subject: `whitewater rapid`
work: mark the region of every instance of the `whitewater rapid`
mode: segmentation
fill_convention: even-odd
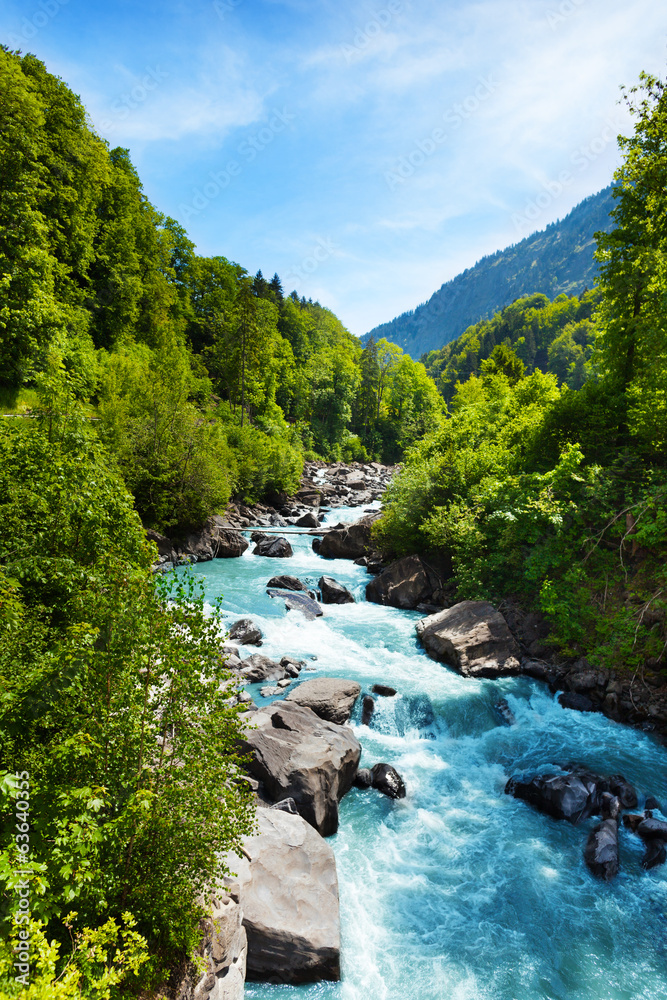
[[[416,644],[414,624],[421,615],[365,603],[366,571],[347,560],[323,560],[312,552],[310,535],[289,535],[295,556],[281,560],[246,555],[194,566],[211,600],[222,594],[228,622],[250,615],[265,633],[261,653],[276,659],[285,654],[305,659],[316,670],[301,675],[305,679],[322,675],[355,678],[367,693],[378,682],[397,688],[397,698],[378,698],[370,727],[360,725],[360,698],[350,724],[362,746],[361,767],[384,761],[394,764],[407,782],[407,798],[394,802],[375,792],[353,789],[341,803],[339,832],[329,840],[336,854],[341,902],[342,982],[298,986],[247,983],[247,1000],[646,1000],[667,1000],[667,866],[643,872],[641,842],[622,827],[620,833],[621,873],[611,885],[595,881],[583,862],[583,848],[594,819],[576,828],[540,814],[504,794],[505,783],[513,773],[543,771],[577,762],[604,774],[623,773],[643,795],[653,794],[667,807],[667,752],[650,736],[601,717],[562,709],[545,686],[527,679],[469,680],[430,660]],[[286,572],[314,585],[323,573],[351,588],[357,604],[325,607],[325,617],[311,622],[265,594],[268,579]],[[502,726],[493,705],[504,696],[517,720],[512,727]],[[357,520],[361,510],[333,511],[327,521]],[[258,705],[266,704],[257,685],[249,688]]]

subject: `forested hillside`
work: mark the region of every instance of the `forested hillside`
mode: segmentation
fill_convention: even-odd
[[[139,994],[164,983],[201,939],[199,894],[225,871],[221,860],[253,828],[254,806],[237,752],[242,726],[238,708],[239,678],[225,669],[220,608],[207,606],[191,576],[162,577],[151,572],[158,555],[143,529],[153,527],[176,537],[238,497],[248,502],[297,489],[305,457],[394,458],[442,418],[443,402],[423,366],[387,343],[364,349],[328,309],[283,290],[277,274],[269,282],[221,256],[200,257],[181,225],[149,204],[126,149],[111,149],[91,130],[81,101],[36,58],[0,50],[0,622],[0,992],[4,998],[26,996],[13,965],[17,953],[29,954],[30,997],[66,1000]]]
[[[278,275],[269,281],[222,257],[199,257],[182,226],[150,205],[126,149],[111,149],[89,128],[81,101],[32,55],[22,57],[1,49],[0,155],[3,167],[0,189],[0,342],[2,403],[5,411],[30,409],[37,387],[46,381],[54,393],[66,388],[96,421],[100,439],[114,457],[146,526],[181,530],[225,506],[231,494],[249,500],[296,489],[304,455],[349,458],[381,457],[392,461],[430,425],[441,408],[437,393],[422,366],[395,350],[382,370],[328,309],[292,294],[285,296]]]
[[[593,332],[589,311],[597,296],[557,300],[551,306],[539,297],[520,300],[491,321],[473,328],[455,347],[432,355],[431,370],[441,366],[439,378],[450,403],[447,421],[410,451],[401,474],[390,487],[386,512],[376,527],[377,539],[387,553],[434,552],[452,567],[451,598],[514,598],[547,616],[553,642],[568,655],[588,657],[592,664],[641,676],[664,671],[667,646],[667,451],[667,93],[662,82],[642,75],[642,84],[626,96],[636,124],[634,134],[621,142],[625,163],[617,170],[612,232],[599,234],[596,258],[600,267],[599,300]],[[542,331],[552,336],[562,329],[548,347]]]
[[[454,398],[457,383],[489,370],[488,360],[494,358],[493,364],[511,363],[512,354],[528,375],[537,370],[555,375],[560,383],[575,389],[581,388],[591,371],[596,325],[594,310],[601,296],[594,290],[570,297],[561,294],[552,302],[540,292],[517,300],[490,319],[471,326],[465,333],[438,351],[432,351],[422,359],[444,398],[449,402]]]
[[[518,298],[530,294],[541,293],[552,299],[561,294],[571,296],[593,286],[597,279],[597,265],[594,259],[594,233],[611,229],[609,213],[613,205],[612,186],[580,203],[563,219],[508,248],[486,257],[445,284],[425,303],[387,323],[378,326],[367,335],[376,339],[383,338],[398,345],[414,358],[441,347],[456,338],[471,325],[486,319]]]

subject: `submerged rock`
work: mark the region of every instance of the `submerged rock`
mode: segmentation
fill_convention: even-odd
[[[227,864],[238,876],[227,880],[240,900],[248,943],[247,980],[295,984],[340,979],[340,925],[338,887],[335,859],[332,849],[316,831],[299,816],[283,810],[261,808],[257,810],[258,833],[244,841],[245,856],[227,856]]]
[[[464,601],[453,607],[421,620],[416,624],[417,636],[430,657],[448,665],[464,676],[477,677],[496,677],[517,674],[520,667],[519,660],[520,650],[503,616],[490,603],[483,601]]]
[[[266,591],[271,598],[282,599],[285,605],[288,610],[298,610],[305,616],[307,620],[314,620],[315,618],[323,616],[324,613],[320,605],[313,599],[305,594],[299,592],[285,591],[270,589]]]
[[[355,598],[348,589],[333,578],[323,575],[317,583],[322,595],[322,600],[324,604],[338,604],[355,603]]]
[[[356,774],[361,751],[360,745],[351,729],[323,720],[308,708],[285,700],[274,704],[253,715],[254,728],[246,731],[241,747],[242,753],[252,755],[247,768],[253,777],[262,782],[268,798],[273,802],[292,797],[301,816],[324,836],[334,834],[338,827],[338,803],[349,790]]]
[[[339,678],[321,677],[303,682],[291,690],[285,700],[298,704],[310,709],[321,718],[339,725],[347,723],[351,715],[356,700],[361,692],[361,687],[356,681]]]
[[[660,865],[664,864],[667,859],[667,840],[657,838],[646,841],[645,855],[642,860],[642,865],[647,871]]]
[[[258,626],[250,619],[241,619],[232,624],[229,633],[229,638],[244,645],[251,645],[262,646],[262,633]]]
[[[378,763],[371,768],[372,782],[372,787],[378,790],[387,796],[393,799],[403,799],[406,795],[406,788],[403,779],[393,766],[385,763]]]
[[[516,725],[516,719],[506,699],[501,699],[493,705],[496,714],[504,725],[511,726]]]

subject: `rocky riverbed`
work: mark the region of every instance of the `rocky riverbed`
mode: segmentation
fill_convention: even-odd
[[[485,800],[499,808],[519,790],[528,789],[505,820],[539,830],[549,839],[555,838],[552,799],[589,796],[578,818],[583,834],[558,837],[559,875],[568,885],[581,864],[599,882],[629,872],[637,899],[647,891],[634,862],[644,844],[644,868],[659,872],[667,852],[667,827],[659,806],[667,791],[654,768],[665,758],[648,729],[661,730],[662,689],[646,683],[651,699],[638,698],[637,681],[560,658],[545,643],[544,623],[511,601],[496,609],[482,602],[450,603],[447,567],[415,557],[384,567],[369,542],[374,513],[362,505],[340,509],[345,523],[336,527],[336,509],[321,499],[310,511],[318,526],[300,525],[301,535],[284,534],[292,553],[274,557],[249,538],[251,527],[274,539],[286,525],[270,523],[276,516],[298,522],[309,510],[238,510],[217,527],[237,553],[222,558],[199,557],[195,567],[210,583],[212,597],[222,580],[234,639],[227,647],[230,663],[246,687],[242,697],[249,709],[247,743],[259,806],[260,831],[234,869],[239,877],[228,883],[224,906],[240,908],[222,945],[206,937],[207,978],[189,984],[183,996],[241,998],[240,965],[248,963],[248,979],[281,981],[305,997],[367,997],[369,981],[381,996],[398,1000],[401,983],[416,975],[420,998],[441,1000],[465,980],[445,961],[447,987],[431,987],[418,971],[390,972],[389,950],[381,973],[351,971],[358,953],[353,930],[361,918],[352,901],[361,856],[373,867],[401,844],[413,842],[403,810],[421,809],[420,825],[435,823],[431,802],[448,816],[447,796],[453,795],[459,811],[470,811],[470,800],[460,790],[471,782],[470,766],[502,770],[498,778],[483,782]],[[465,948],[468,965],[494,998],[518,995],[518,982],[507,970],[503,981]],[[285,908],[285,921],[257,912],[256,898],[300,899],[309,918],[298,928]],[[462,945],[428,885],[440,882],[432,871],[414,905],[436,909],[449,932],[439,945],[441,956]],[[314,883],[303,884],[301,824],[308,826],[311,847],[322,860]],[[387,927],[386,892],[366,884],[365,910]],[[460,771],[463,783],[427,791],[433,765]],[[540,878],[531,851],[516,854],[522,838],[509,849],[516,867],[528,871],[532,894]],[[595,976],[588,992],[575,990],[576,976],[558,973],[572,988],[553,996],[601,997]],[[415,919],[401,904],[394,933],[399,941]],[[370,832],[366,825],[384,800],[386,830]],[[272,987],[247,983],[245,996],[269,999]],[[433,971],[422,927],[418,952],[422,966]],[[330,981],[324,992],[303,992],[308,979]],[[490,839],[497,877],[511,878]],[[486,916],[508,932],[506,907]],[[576,892],[558,896],[571,921]],[[667,986],[645,953],[655,990]],[[316,603],[320,613],[309,617],[294,598]],[[543,996],[531,978],[521,995],[531,999]],[[608,721],[616,717],[644,729],[635,734]],[[471,896],[462,909],[478,920],[480,908]],[[339,918],[334,878],[341,882],[342,922]],[[529,903],[534,919],[549,922],[540,906]],[[399,852],[399,868],[421,865]],[[335,992],[341,961],[346,993]],[[318,467],[308,480],[335,478]],[[462,837],[455,821],[445,842]],[[408,732],[416,735],[414,753],[407,750]],[[508,947],[494,944],[499,964]],[[554,973],[555,954],[541,962]],[[442,856],[443,871],[450,872],[450,861]],[[521,948],[508,962],[520,963]],[[311,900],[320,898],[320,917]],[[467,763],[459,757],[468,743]]]

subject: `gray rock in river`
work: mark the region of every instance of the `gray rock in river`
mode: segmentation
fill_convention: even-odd
[[[282,599],[285,605],[288,610],[298,610],[309,620],[314,620],[315,618],[323,616],[324,613],[320,605],[314,600],[305,594],[295,592],[270,589],[266,591],[271,598]]]
[[[519,660],[520,650],[503,616],[490,603],[482,601],[464,601],[450,608],[421,620],[416,625],[418,638],[431,658],[445,663],[464,676],[477,677],[496,677],[518,674],[520,667]]]
[[[260,654],[255,654],[242,661],[240,673],[241,677],[245,683],[256,683],[268,681],[275,681],[282,680],[286,675],[285,668],[280,664]]]
[[[274,576],[267,582],[267,588],[272,589],[285,590],[297,592],[303,592],[313,597],[315,596],[314,592],[310,590],[306,584],[296,577],[288,575]]]
[[[361,687],[356,681],[340,678],[319,677],[302,683],[292,689],[284,701],[296,703],[310,709],[322,719],[339,725],[343,725],[348,722],[356,700],[361,692]]]
[[[252,776],[263,783],[266,794],[271,801],[293,798],[301,815],[324,836],[334,834],[338,827],[338,803],[349,790],[356,774],[361,751],[360,745],[351,729],[322,720],[310,709],[286,700],[274,704],[252,716],[253,729],[247,730],[241,743],[241,751],[252,756],[247,767]]]
[[[331,577],[326,576],[322,576],[318,582],[318,586],[322,595],[322,602],[325,604],[338,604],[355,603],[355,599],[351,592],[343,585]]]
[[[256,544],[253,554],[259,556],[271,558],[287,558],[293,556],[293,550],[289,542],[285,537],[277,536],[264,535]]]
[[[229,632],[229,638],[244,645],[251,645],[262,646],[262,633],[258,626],[250,619],[240,619],[231,625]]]
[[[391,564],[372,580],[366,586],[366,599],[371,602],[403,609],[415,609],[421,604],[434,604],[442,607],[444,595],[442,591],[443,581],[438,573],[421,556],[414,555],[403,558]]]
[[[372,787],[373,779],[371,770],[367,768],[359,768],[354,780],[354,786],[364,790]]]
[[[244,848],[250,858],[230,855],[226,858],[227,865],[237,873],[236,878],[227,880],[240,900],[248,942],[247,979],[293,984],[340,979],[340,925],[338,887],[335,860],[332,849],[314,829],[299,816],[280,810],[260,808],[257,813],[259,832],[244,841]]]
[[[644,818],[637,827],[637,832],[641,838],[647,840],[654,839],[660,839],[667,840],[667,822],[651,818]]]
[[[584,859],[591,872],[597,877],[609,881],[618,873],[619,867],[618,832],[618,818],[620,810],[620,800],[610,793],[603,793],[601,805],[603,818],[601,822],[590,832],[584,852]]]
[[[355,559],[364,555],[370,545],[372,524],[380,515],[378,511],[364,516],[358,522],[328,531],[321,539],[313,540],[319,543],[316,550],[314,543],[312,548],[325,558],[342,558]]]
[[[319,527],[319,521],[316,515],[312,511],[308,511],[294,522],[296,526],[307,528],[315,528]]]
[[[664,864],[667,859],[667,840],[655,838],[646,841],[645,853],[642,861],[642,865],[647,871],[660,865]]]
[[[386,697],[392,697],[396,696],[397,692],[394,688],[385,685],[379,684],[373,684],[371,689],[373,693]]]
[[[362,708],[362,725],[366,725],[369,726],[375,709],[375,700],[369,695],[365,695],[363,699]]]

